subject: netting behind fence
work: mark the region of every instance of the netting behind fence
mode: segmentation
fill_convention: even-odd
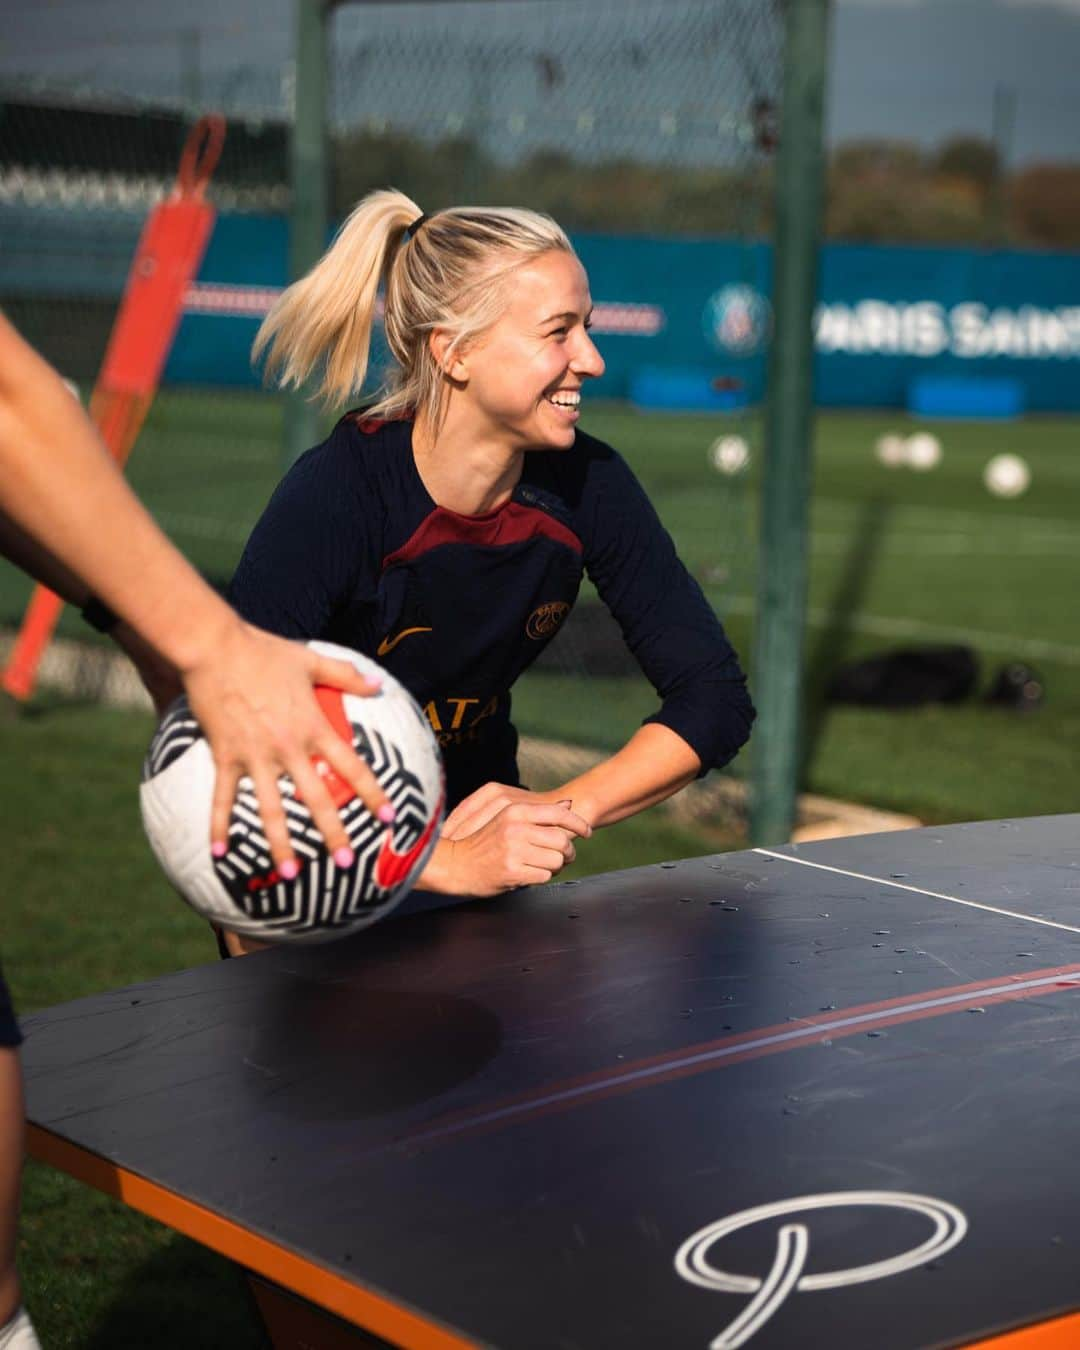
[[[761,230],[764,201],[762,163],[771,141],[779,78],[780,24],[773,0],[596,0],[585,4],[554,0],[517,0],[512,4],[438,4],[425,7],[421,24],[415,7],[363,3],[335,10],[331,47],[330,114],[337,140],[336,187],[339,202],[350,201],[392,173],[403,190],[422,192],[425,208],[469,201],[522,204],[551,212],[569,229],[748,235]]]

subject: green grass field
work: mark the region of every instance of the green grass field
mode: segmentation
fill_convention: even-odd
[[[808,751],[804,786],[815,791],[909,811],[937,821],[1069,810],[1080,797],[1080,637],[1074,632],[1076,559],[1080,549],[1080,423],[1061,419],[932,427],[946,448],[942,466],[930,474],[884,470],[873,457],[873,441],[885,431],[908,429],[900,414],[822,415],[817,430],[807,687]],[[25,718],[0,722],[0,793],[8,829],[3,959],[22,1011],[215,959],[206,928],[170,894],[141,839],[134,786],[151,725],[142,715],[58,702],[46,695]],[[244,1347],[262,1344],[236,1273],[215,1257],[39,1166],[28,1168],[21,1255],[29,1301],[47,1348]],[[132,478],[181,546],[212,576],[225,578],[278,475],[279,408],[271,398],[165,394],[158,400],[132,465]],[[748,661],[754,594],[755,476],[725,480],[707,465],[706,448],[732,426],[721,418],[644,416],[610,404],[588,409],[584,424],[625,452]],[[894,713],[822,708],[813,693],[838,661],[910,641],[970,642],[983,661],[984,677],[1008,658],[1028,661],[1043,673],[1048,693],[1045,708],[1023,717],[971,703]],[[654,703],[642,681],[532,674],[516,690],[515,713],[523,732],[604,747],[616,746]],[[648,816],[600,834],[582,853],[577,875],[716,848]],[[1024,454],[1035,474],[1030,492],[1013,503],[992,499],[980,485],[981,470],[991,453]],[[4,564],[0,573],[0,622],[16,620],[29,591],[21,577]],[[62,631],[85,638],[84,626],[68,614]]]
[[[808,790],[910,812],[932,822],[1070,810],[1080,798],[1080,645],[1073,592],[1080,552],[1080,422],[1067,419],[1029,419],[1013,424],[920,424],[939,435],[945,450],[941,466],[930,473],[884,469],[873,455],[874,442],[884,432],[913,430],[901,413],[823,414],[817,419],[806,674],[808,735],[803,786]],[[717,418],[643,416],[617,407],[588,413],[588,427],[620,447],[645,483],[690,569],[700,578],[752,671],[751,637],[754,600],[755,481],[726,481],[706,466],[706,448],[724,426]],[[978,696],[965,704],[897,712],[823,706],[818,692],[838,662],[902,645],[942,642],[970,644],[981,660],[983,691],[997,668],[1010,659],[1027,662],[1044,677],[1046,706],[1026,717],[982,705]],[[573,724],[587,726],[600,745],[616,744],[629,718],[652,707],[652,691],[597,681],[593,699],[579,682],[572,699],[560,680],[534,674],[524,682],[514,704],[522,727],[573,738]],[[1011,501],[992,497],[981,484],[982,469],[992,454],[1022,454],[1034,472],[1029,492]]]

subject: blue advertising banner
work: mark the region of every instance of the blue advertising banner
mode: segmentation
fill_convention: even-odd
[[[759,402],[764,388],[765,356],[771,320],[768,302],[770,249],[733,241],[697,241],[581,236],[573,240],[589,275],[595,309],[593,329],[608,368],[596,387],[598,394],[618,398],[631,396],[635,374],[644,367],[692,374],[708,393],[714,384],[739,391],[742,401]],[[197,282],[192,288],[164,378],[173,383],[252,384],[259,380],[249,365],[250,347],[259,323],[287,276],[287,230],[282,217],[220,216]]]
[[[1017,382],[1028,410],[1078,409],[1080,398],[1080,254],[915,247],[876,247],[834,244],[823,249],[820,303],[816,314],[817,398],[823,405],[895,405],[907,402],[912,384],[926,376]]]
[[[820,300],[815,317],[817,401],[824,406],[905,406],[923,377],[1015,382],[1026,410],[1080,410],[1080,255],[1000,250],[831,244],[822,248]],[[763,244],[582,235],[573,240],[588,271],[596,310],[594,328],[607,368],[596,392],[613,397],[641,397],[649,406],[720,407],[763,397],[770,326],[771,249]],[[221,217],[167,369],[168,380],[242,385],[253,381],[247,353],[260,318],[286,277],[286,226],[279,217]]]

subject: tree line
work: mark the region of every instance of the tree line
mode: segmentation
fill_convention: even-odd
[[[586,161],[564,150],[540,149],[508,165],[498,162],[467,136],[430,143],[405,134],[357,132],[336,137],[333,156],[333,203],[340,214],[372,187],[395,184],[429,211],[468,200],[488,204],[525,204],[550,213],[569,229],[610,233],[767,236],[771,235],[774,163],[761,155],[736,168],[706,168],[637,160]],[[930,152],[903,141],[881,140],[842,144],[829,154],[824,232],[830,240],[1028,247],[1080,248],[1080,163],[1035,163],[1007,172],[992,144],[977,137],[954,137]]]

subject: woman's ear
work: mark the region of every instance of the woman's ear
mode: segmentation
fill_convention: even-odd
[[[454,336],[446,329],[434,328],[429,337],[429,348],[437,365],[446,377],[460,383],[466,383],[469,377],[468,365],[461,352],[451,352]]]

